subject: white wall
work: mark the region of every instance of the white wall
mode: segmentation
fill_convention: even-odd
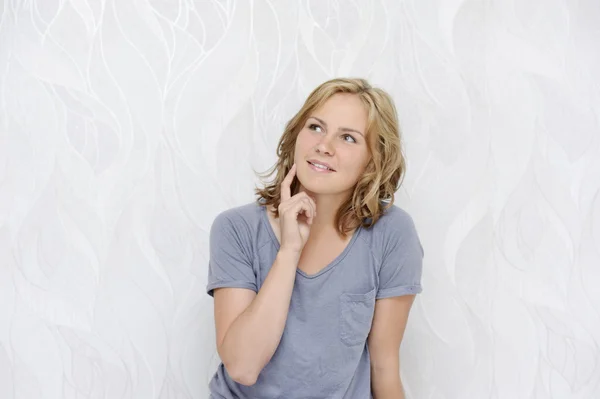
[[[207,398],[207,383],[217,365],[211,299],[205,293],[209,228],[216,213],[253,200],[254,172],[271,166],[281,129],[314,86],[334,76],[364,76],[389,91],[397,101],[408,158],[408,175],[396,202],[414,216],[426,253],[422,293],[416,301],[402,348],[402,374],[410,399],[600,398],[600,55],[600,5],[596,0],[456,1],[337,1],[46,0],[10,0],[1,4],[0,40],[0,395],[3,399],[148,398]]]

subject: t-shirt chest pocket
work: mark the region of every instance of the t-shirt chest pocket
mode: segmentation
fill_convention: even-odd
[[[374,289],[364,294],[356,293],[343,293],[340,297],[340,308],[339,320],[340,338],[343,343],[349,346],[357,345],[365,342],[370,330],[374,313],[376,291],[376,287]]]

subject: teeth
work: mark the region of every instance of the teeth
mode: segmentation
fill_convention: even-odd
[[[331,169],[325,166],[318,164],[314,163],[311,163],[312,165],[321,169],[327,170],[331,170]]]

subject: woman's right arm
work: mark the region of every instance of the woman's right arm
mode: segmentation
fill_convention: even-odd
[[[248,289],[234,288],[220,288],[214,290],[214,306],[218,353],[228,373],[234,381],[244,385],[253,385],[264,367],[270,360],[278,346],[286,323],[297,267],[301,253],[310,233],[310,225],[316,213],[316,204],[306,193],[300,193],[291,198],[290,187],[295,174],[295,166],[293,166],[281,185],[281,202],[278,209],[281,237],[280,249],[273,264],[258,293]]]
[[[219,288],[214,291],[215,322],[217,334],[217,348],[221,359],[227,371],[233,380],[244,385],[254,385],[260,372],[269,361],[274,353],[280,341],[286,323],[299,255],[291,252],[280,252],[277,255],[274,263],[258,293],[248,289],[232,288]]]

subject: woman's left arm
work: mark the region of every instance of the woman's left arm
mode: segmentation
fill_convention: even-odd
[[[400,376],[399,350],[406,326],[410,310],[416,295],[405,295],[380,299],[376,301],[374,315],[371,330],[367,341],[371,360],[371,388],[374,399],[405,399]]]

